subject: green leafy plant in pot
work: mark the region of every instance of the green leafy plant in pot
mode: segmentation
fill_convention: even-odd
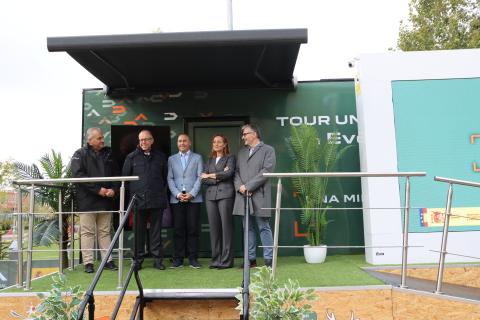
[[[303,210],[301,212],[301,222],[306,227],[307,239],[310,246],[305,246],[304,251],[307,262],[314,263],[320,263],[325,260],[326,252],[326,247],[323,243],[325,238],[328,223],[330,222],[327,218],[327,211],[329,207],[324,201],[327,192],[328,178],[324,177],[294,177],[292,181],[293,188]],[[341,148],[335,142],[333,138],[329,140],[321,140],[318,136],[317,130],[312,126],[291,126],[291,136],[286,139],[286,145],[293,162],[293,172],[303,173],[310,172],[328,172],[332,171],[349,146]],[[309,257],[312,251],[317,252],[318,257]]]
[[[316,319],[316,314],[309,303],[318,300],[318,297],[313,289],[302,290],[297,280],[287,279],[283,285],[274,277],[271,268],[264,266],[256,269],[251,278],[251,282],[249,288],[251,296],[249,318],[253,320],[275,320],[279,319],[289,320]],[[240,311],[243,320],[243,300],[242,289],[239,288],[240,293],[236,297],[239,301],[236,309]]]

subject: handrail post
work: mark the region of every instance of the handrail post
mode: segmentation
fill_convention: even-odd
[[[62,195],[62,191],[60,188],[58,196],[58,213],[59,233],[59,252],[58,250],[59,258],[59,273],[62,274],[64,273],[63,266],[63,243],[64,245],[63,238],[63,217],[62,212],[63,210],[62,205],[63,199]]]
[[[249,320],[249,294],[250,272],[249,249],[249,218],[250,213],[249,202],[249,197],[248,190],[246,190],[244,199],[245,203],[244,230],[244,259],[243,264],[244,262],[243,275],[243,290],[242,294],[243,302],[243,320]]]
[[[123,285],[123,258],[124,240],[124,236],[123,227],[122,230],[120,234],[118,245],[118,280],[117,289],[121,289]],[[119,221],[122,221],[123,217],[125,213],[124,211],[125,189],[125,181],[121,181],[120,194],[119,217]]]
[[[121,228],[123,228],[129,216],[125,215],[121,221],[120,220],[119,226],[112,239],[108,249],[101,262],[96,273],[92,282],[86,292],[82,301],[79,306],[79,312],[77,316],[77,320],[83,319],[84,312],[87,304],[88,304],[91,297],[94,293],[94,290],[100,278],[108,259],[108,258],[113,251],[115,244],[119,239]],[[126,211],[128,213],[131,209],[135,200],[135,195],[133,195],[129,205]]]
[[[409,219],[410,197],[410,180],[408,176],[406,177],[405,192],[404,217],[403,237],[402,258],[402,268],[401,281],[400,288],[407,288],[406,283],[407,269],[408,255],[408,251]]]
[[[139,238],[138,236],[141,231],[139,221],[138,211],[134,203],[133,211],[132,209],[134,219],[133,217],[134,225],[134,242],[133,265],[133,270],[138,289],[139,289],[139,297],[138,295],[139,303],[139,319],[142,320],[144,319],[144,314],[145,302],[143,288],[140,278],[139,273],[139,268],[141,264],[141,259],[138,255],[140,245],[144,245],[139,243]]]
[[[275,212],[275,216],[274,237],[273,258],[272,265],[272,273],[275,278],[277,262],[278,248],[278,242],[279,232],[281,208],[282,186],[281,178],[278,178],[277,189],[276,201]]]
[[[17,287],[19,288],[23,286],[23,229],[23,225],[22,202],[22,191],[19,185],[17,189],[16,200],[17,222],[17,281]]]
[[[95,302],[93,294],[93,292],[92,292],[89,297],[88,300],[88,320],[94,320],[95,306]]]
[[[70,213],[71,218],[70,237],[70,244],[69,255],[70,259],[69,264],[69,269],[73,271],[74,270],[75,250],[75,227],[74,212],[73,214],[74,208],[74,201],[73,194],[71,194],[71,215]]]
[[[437,294],[441,294],[442,285],[445,259],[447,253],[446,251],[448,235],[449,222],[451,213],[451,204],[453,191],[453,187],[450,182],[447,195],[446,212],[445,211],[444,225],[442,234],[442,238],[440,255],[438,271],[437,277],[437,281],[435,293]]]
[[[35,196],[34,189],[34,184],[31,185],[30,194],[30,204],[28,218],[29,227],[28,234],[28,238],[27,261],[26,282],[25,286],[25,290],[30,290],[31,288],[32,266],[32,260],[33,238],[33,217],[35,200],[34,197]]]

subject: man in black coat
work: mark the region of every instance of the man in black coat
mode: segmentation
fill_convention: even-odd
[[[113,182],[100,182],[98,183],[80,183],[76,184],[76,195],[78,210],[80,212],[81,240],[82,255],[85,272],[90,273],[94,272],[93,264],[94,260],[93,250],[94,246],[95,228],[97,229],[98,237],[98,243],[102,257],[103,258],[111,242],[110,232],[112,215],[110,211],[114,210],[114,203],[113,199],[117,193],[118,189]],[[100,177],[109,177],[117,175],[117,171],[111,156],[111,149],[104,146],[104,137],[102,131],[98,128],[89,128],[86,133],[87,142],[86,146],[77,150],[74,154],[71,160],[71,167],[74,178]],[[116,270],[117,268],[110,256],[105,268],[111,270]]]
[[[164,271],[165,267],[162,262],[163,258],[161,231],[163,211],[167,206],[166,184],[167,168],[166,156],[161,152],[152,148],[154,141],[151,131],[143,130],[139,133],[139,144],[136,150],[127,155],[122,172],[122,176],[139,176],[139,180],[129,182],[127,186],[131,197],[135,194],[137,200],[136,209],[137,220],[139,224],[137,236],[138,249],[137,256],[140,260],[140,268],[145,255],[145,242],[146,224],[148,216],[150,216],[150,251],[154,258],[154,268]]]

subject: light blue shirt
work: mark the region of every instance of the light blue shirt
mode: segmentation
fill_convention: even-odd
[[[188,159],[190,155],[190,150],[185,153],[179,152],[180,156],[183,169],[185,170],[186,167],[188,163]]]

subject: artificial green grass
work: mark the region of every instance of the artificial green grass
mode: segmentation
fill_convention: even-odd
[[[290,257],[280,257],[277,266],[277,277],[281,283],[290,278],[298,281],[301,287],[350,286],[383,284],[382,282],[362,271],[359,267],[366,265],[363,255],[339,255],[335,256],[328,256],[324,264],[307,264],[301,256]],[[201,269],[190,268],[186,262],[184,268],[170,269],[170,263],[166,261],[166,270],[160,271],[152,267],[152,261],[147,259],[144,263],[140,275],[143,287],[147,289],[198,288],[235,288],[241,286],[243,274],[243,270],[237,267],[241,264],[242,259],[236,259],[235,268],[220,270],[208,268],[209,259],[200,259]],[[95,274],[87,274],[83,272],[83,266],[79,266],[73,271],[65,271],[67,285],[71,286],[79,284],[84,291],[88,288]],[[95,290],[100,291],[106,291],[117,290],[117,272],[105,270]],[[48,276],[43,278],[32,281],[32,291],[49,291],[51,280]],[[124,276],[126,276],[131,263],[128,259],[124,265]],[[137,289],[133,276],[128,289],[133,290]],[[23,292],[23,289],[12,288],[1,292]],[[258,259],[259,265],[263,264],[262,259]],[[254,272],[255,268],[250,270]]]

